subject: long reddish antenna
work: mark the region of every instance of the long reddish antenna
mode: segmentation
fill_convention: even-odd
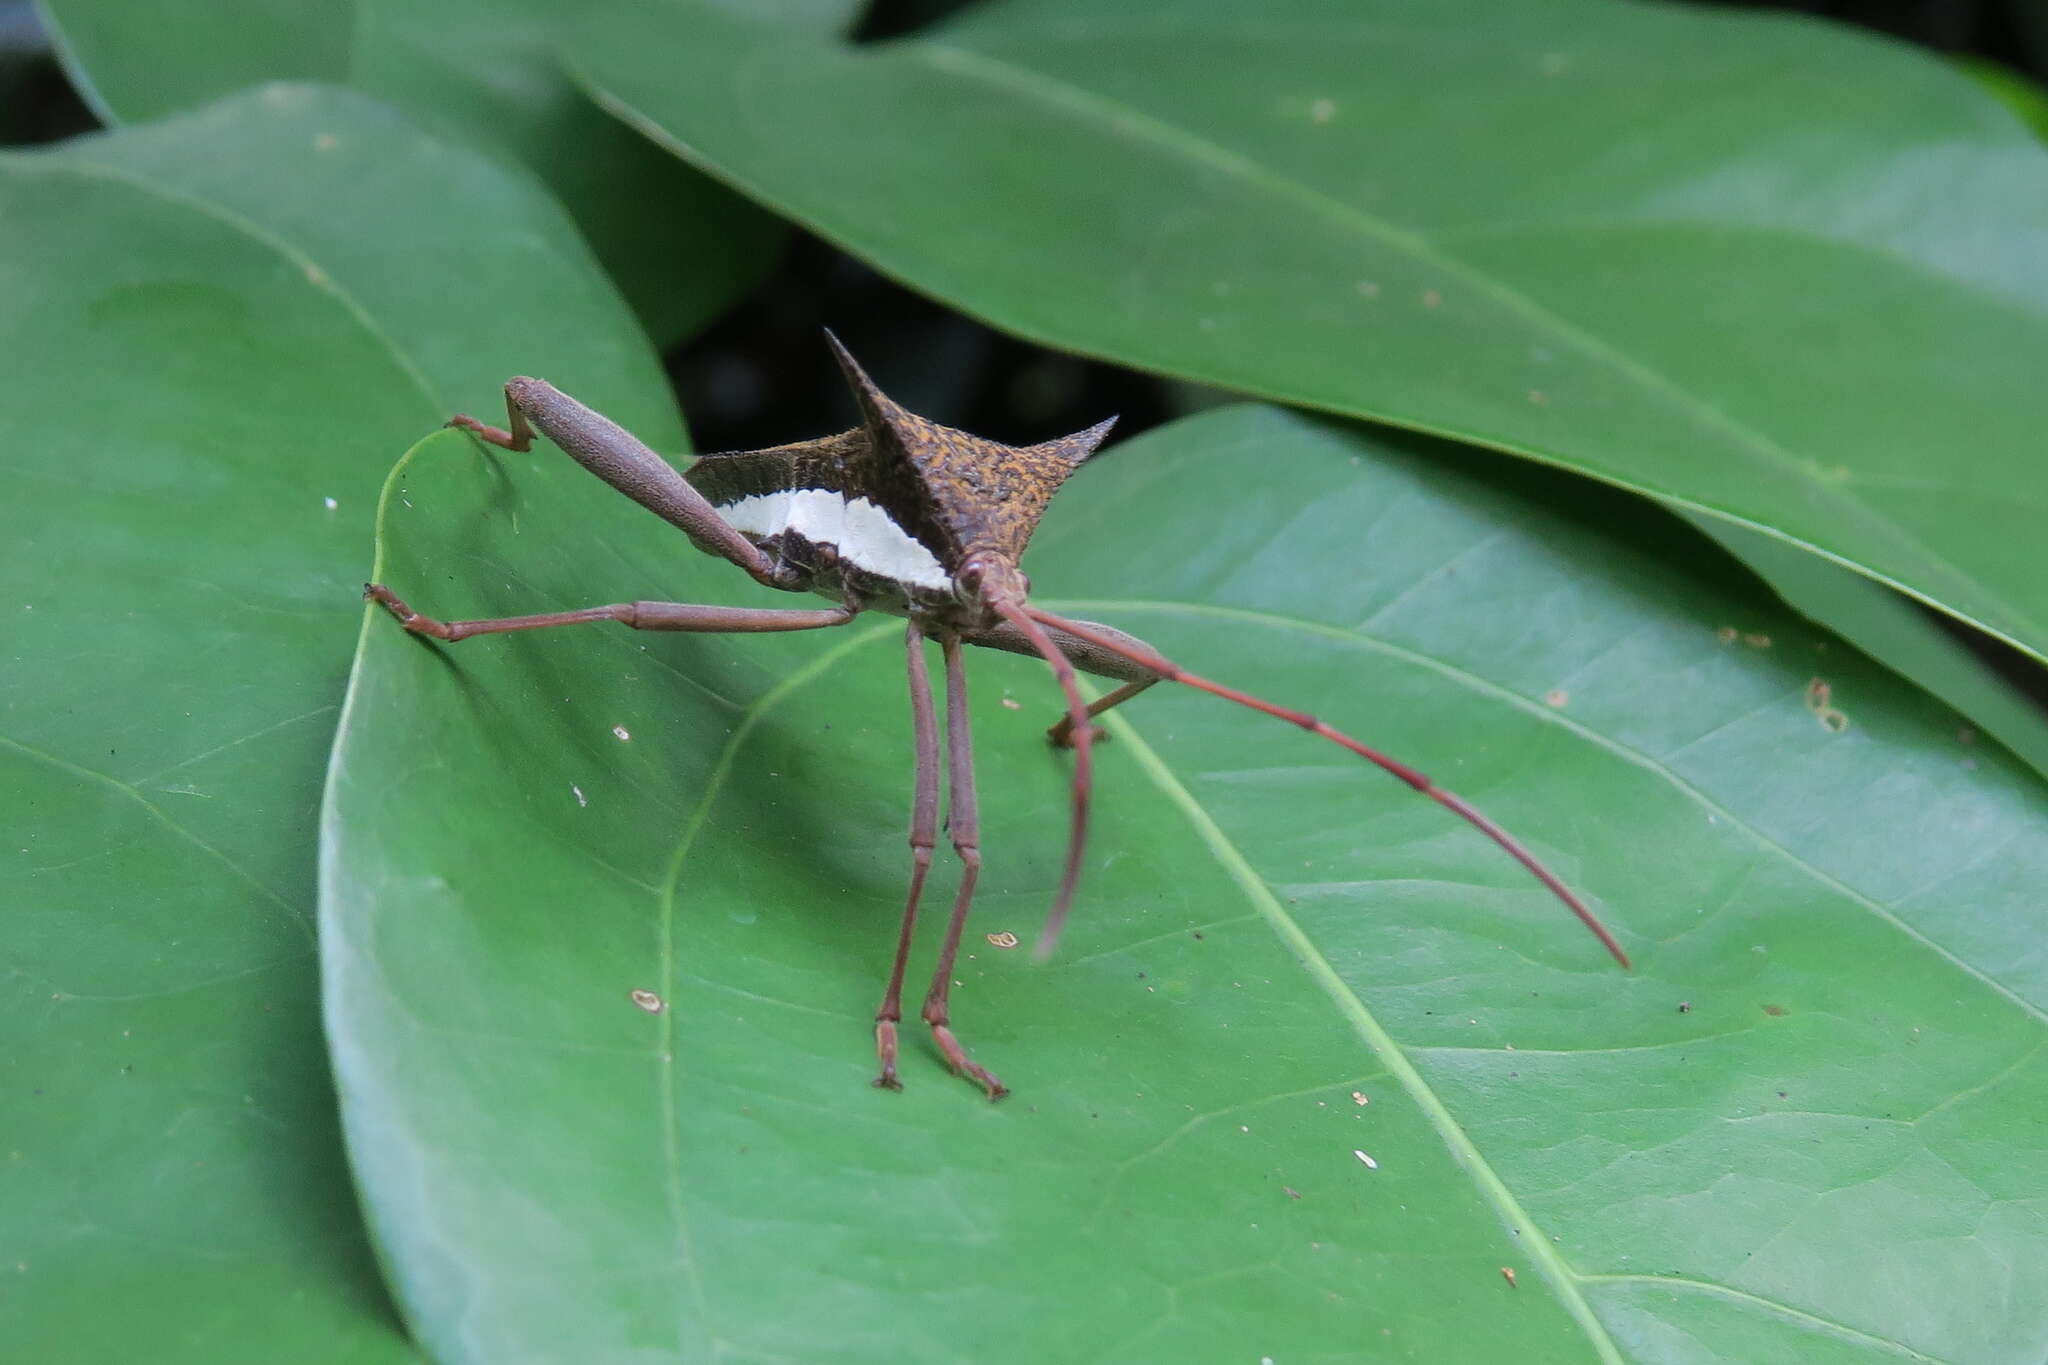
[[[1092,750],[1093,728],[1070,661],[1034,617],[1044,614],[1000,600],[990,605],[1021,632],[1051,668],[1066,698],[1068,719],[1075,751],[1075,765],[1072,786],[1072,815],[1067,856],[1059,888],[1033,954],[1036,960],[1045,961],[1055,949],[1075,893],[1085,844],[1092,777]]]
[[[1511,835],[1463,799],[1437,785],[1423,773],[1340,732],[1307,713],[1284,707],[1185,671],[1148,647],[1134,648],[1130,642],[1034,607],[1024,608],[1034,622],[1049,625],[1175,681],[1284,720],[1334,742],[1383,769],[1465,819],[1523,865],[1577,916],[1625,969],[1632,963],[1613,935],[1575,893]],[[1010,616],[1043,653],[1058,652],[1042,631]],[[1055,933],[1071,890],[1071,875],[1047,929],[1048,940]],[[1078,748],[1077,786],[1086,779],[1086,741]],[[1078,738],[1085,736],[1088,727],[1085,715],[1073,721]],[[1079,701],[1069,671],[1066,678],[1071,706]]]

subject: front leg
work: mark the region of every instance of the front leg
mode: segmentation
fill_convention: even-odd
[[[844,625],[857,613],[851,608],[808,610],[777,610],[647,601],[620,603],[563,612],[446,622],[419,614],[381,583],[365,585],[365,597],[380,604],[410,632],[450,642],[476,635],[611,621],[641,630],[704,633],[751,633],[796,631]]]
[[[787,589],[797,588],[793,573],[779,567],[719,516],[712,504],[657,453],[615,423],[542,380],[518,376],[505,384],[509,430],[493,427],[459,413],[448,424],[467,430],[486,442],[518,452],[529,451],[536,427],[587,470],[683,531],[701,551],[732,562],[765,586]]]
[[[1124,684],[1087,707],[1086,715],[1091,719],[1163,681],[1163,676],[1096,642],[1054,627],[1047,628],[1054,641],[1077,670],[1117,680]],[[963,642],[1036,657],[1037,649],[1017,627],[1006,621],[987,630],[962,636]],[[1154,653],[1142,640],[1094,621],[1074,623],[1141,652]],[[1064,714],[1047,732],[1056,748],[1074,746],[1074,719]],[[1106,732],[1096,731],[1096,739],[1107,738]]]

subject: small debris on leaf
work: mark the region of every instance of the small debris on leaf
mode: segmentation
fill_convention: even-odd
[[[580,808],[587,808],[588,803],[586,798],[580,787],[572,784],[572,792]]]
[[[1835,733],[1840,733],[1848,728],[1849,723],[1846,714],[1831,705],[1831,686],[1823,679],[1817,677],[1810,680],[1806,689],[1806,705],[1823,727]]]
[[[1378,1166],[1377,1161],[1363,1150],[1354,1149],[1354,1156],[1370,1169],[1376,1170]]]
[[[1370,1103],[1367,1095],[1360,1091],[1352,1091],[1351,1096],[1355,1104],[1362,1106]]]
[[[1511,1288],[1518,1288],[1515,1271],[1510,1267],[1504,1266],[1499,1269],[1501,1274]]]
[[[1001,699],[1001,705],[1007,709],[1014,710],[1020,710],[1022,706],[1021,702],[1011,697],[1006,696]]]
[[[637,988],[630,991],[630,998],[636,1006],[651,1014],[659,1014],[665,1009],[665,1003],[661,997],[653,991]]]
[[[1009,949],[1018,946],[1020,940],[1015,933],[1007,931],[996,933],[985,934],[986,941],[993,946],[1002,949]]]

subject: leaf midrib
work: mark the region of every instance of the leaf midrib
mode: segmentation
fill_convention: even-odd
[[[1457,1163],[1535,1263],[1605,1365],[1622,1365],[1623,1357],[1581,1291],[1578,1276],[1523,1207],[1396,1042],[1206,810],[1121,712],[1110,712],[1105,721],[1137,763],[1184,816],[1255,909],[1438,1133]]]

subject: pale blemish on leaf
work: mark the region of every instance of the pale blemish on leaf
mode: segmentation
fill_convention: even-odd
[[[1823,679],[1817,677],[1810,680],[1806,689],[1806,705],[1821,725],[1833,733],[1841,733],[1847,729],[1849,723],[1846,714],[1831,705],[1831,686]]]

